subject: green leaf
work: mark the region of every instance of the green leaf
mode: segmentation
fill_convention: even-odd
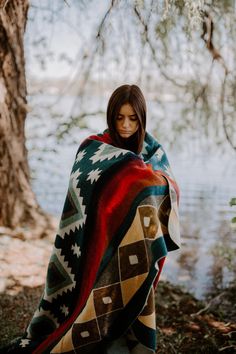
[[[236,223],[236,217],[233,217],[231,221],[231,223]]]
[[[231,197],[230,203],[229,201],[230,206],[236,205],[236,197],[232,198]]]

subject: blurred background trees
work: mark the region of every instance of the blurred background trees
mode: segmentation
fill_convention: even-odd
[[[7,1],[1,0],[0,3],[0,162],[0,198],[1,202],[0,215],[0,225],[10,229],[23,228],[26,233],[29,228],[35,229],[33,235],[37,237],[46,234],[45,230],[50,227],[50,219],[40,207],[32,190],[30,176],[30,171],[28,161],[27,150],[25,144],[25,121],[27,113],[26,88],[24,48],[24,33],[26,25],[28,8],[28,1]]]
[[[235,1],[190,1],[186,0],[154,1],[114,1],[103,1],[98,7],[96,2],[74,1],[62,3],[45,1],[39,5],[33,2],[30,14],[30,31],[27,35],[27,45],[29,49],[29,61],[39,60],[38,71],[42,77],[44,71],[47,78],[54,63],[59,68],[67,68],[56,73],[52,70],[50,76],[58,79],[42,84],[44,92],[51,85],[59,97],[69,93],[76,98],[63,114],[63,118],[50,133],[61,139],[69,133],[72,127],[92,128],[97,117],[105,114],[105,99],[100,101],[100,107],[90,107],[84,97],[99,93],[107,97],[114,87],[125,82],[135,82],[143,88],[148,99],[158,103],[157,110],[150,110],[150,119],[153,131],[172,144],[178,142],[182,145],[182,136],[188,131],[188,138],[201,141],[202,148],[213,149],[219,145],[224,148],[228,144],[232,149],[236,149],[236,142],[234,118],[235,106]],[[29,80],[32,84],[38,76],[36,70],[33,74],[29,73]],[[169,108],[173,102],[177,103],[173,113]],[[60,38],[68,40],[60,42]],[[62,74],[65,69],[66,75]],[[170,103],[168,108],[166,102]]]
[[[29,7],[27,1],[1,1],[0,18],[0,72],[1,128],[0,133],[1,175],[0,190],[1,205],[0,224],[12,229],[32,230],[35,237],[43,236],[52,225],[49,213],[59,216],[65,196],[71,164],[79,144],[86,135],[103,130],[106,126],[106,105],[112,91],[122,83],[137,83],[144,92],[148,105],[148,130],[157,137],[166,149],[181,189],[181,211],[183,246],[176,265],[172,267],[172,276],[190,287],[195,287],[198,296],[212,273],[220,273],[221,285],[232,278],[236,274],[222,267],[219,256],[215,257],[215,245],[223,244],[235,252],[235,238],[229,229],[234,210],[229,205],[229,200],[236,195],[234,177],[236,172],[235,155],[236,140],[235,107],[236,97],[235,62],[235,1],[231,0],[143,0],[65,1],[31,0]],[[10,67],[10,74],[5,71],[6,66]],[[173,269],[181,273],[178,278]],[[204,272],[200,264],[206,264]],[[11,80],[11,91],[7,90]],[[23,44],[24,26],[26,30]]]
[[[202,350],[214,352],[220,342],[220,351],[235,349],[232,339],[234,335],[229,323],[235,319],[236,243],[235,232],[236,118],[235,23],[236,5],[234,0],[60,0],[0,0],[0,247],[2,251],[0,259],[0,292],[5,294],[0,300],[3,310],[1,328],[1,342],[12,338],[24,328],[26,312],[29,320],[42,289],[36,287],[44,283],[47,262],[55,235],[56,225],[54,217],[59,217],[65,198],[70,170],[79,144],[88,135],[103,130],[106,126],[106,107],[110,95],[117,86],[125,83],[138,84],[146,96],[148,109],[148,129],[162,144],[167,152],[180,188],[180,212],[182,248],[167,258],[162,278],[171,282],[171,287],[165,283],[166,291],[160,288],[158,315],[160,320],[163,299],[163,324],[160,346],[165,352],[170,348],[181,352],[182,343],[185,350],[198,350],[200,341]],[[199,313],[202,323],[200,327],[199,317],[189,317],[197,310],[192,299],[186,302],[186,297],[175,285],[181,285],[199,299],[212,299]],[[213,306],[219,311],[220,322],[216,322],[206,311]],[[172,314],[180,319],[179,326],[183,332],[181,337]],[[15,315],[15,321],[7,320],[10,308]],[[187,336],[191,342],[185,347]],[[171,326],[174,332],[169,337]],[[177,314],[172,309],[180,309]]]

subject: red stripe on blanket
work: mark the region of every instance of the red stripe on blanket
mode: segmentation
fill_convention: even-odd
[[[147,166],[142,160],[135,159],[125,163],[112,177],[110,175],[108,180],[101,189],[97,213],[97,218],[94,222],[94,228],[90,236],[90,247],[87,252],[84,266],[83,275],[81,282],[81,288],[83,290],[73,313],[70,318],[48,337],[33,353],[40,354],[61,337],[76,319],[83,308],[93,287],[100,264],[105,251],[110,241],[120,226],[120,220],[124,220],[136,196],[146,187],[159,185],[162,186],[167,185],[166,179],[162,176],[162,172],[153,172],[151,166]],[[91,268],[91,259],[93,265]]]
[[[158,265],[159,269],[153,284],[154,288],[155,289],[159,281],[160,276],[162,271],[162,267],[163,268],[166,257],[164,257],[159,260],[158,261]]]

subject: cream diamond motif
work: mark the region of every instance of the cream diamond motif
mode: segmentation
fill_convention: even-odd
[[[81,161],[85,154],[86,154],[85,151],[81,151],[77,154],[75,162],[77,162]]]
[[[138,259],[137,255],[130,255],[129,257],[129,261],[131,265],[138,264],[139,262],[138,263]]]
[[[77,185],[78,181],[77,180],[78,175],[82,173],[78,170],[77,172],[71,175],[69,188],[68,195],[70,195],[71,200],[74,205],[74,213],[70,216],[64,219],[61,218],[58,232],[57,233],[60,237],[64,238],[67,233],[68,236],[72,230],[74,233],[77,227],[78,231],[81,227],[82,228],[86,220],[85,206],[83,203],[83,198],[81,195],[81,190]]]
[[[81,337],[84,338],[91,336],[89,335],[91,334],[87,331],[84,331],[80,333]]]
[[[149,227],[150,223],[150,217],[146,217],[146,215],[143,219],[144,225],[145,227]]]
[[[62,295],[64,291],[65,292],[72,291],[72,290],[75,286],[76,285],[75,276],[72,272],[72,268],[69,267],[69,262],[65,260],[65,256],[62,254],[62,250],[57,248],[54,246],[52,254],[50,259],[50,263],[49,264],[54,273],[61,277],[61,279],[59,283],[55,285],[47,275],[46,282],[46,286],[43,298],[47,301],[51,302],[54,297],[55,299],[58,295]]]
[[[66,317],[69,313],[69,308],[66,306],[64,305],[60,307],[60,311],[61,310],[63,314],[65,314]]]
[[[102,171],[97,168],[96,170],[91,170],[93,171],[89,172],[88,176],[87,181],[90,181],[92,185],[93,182],[98,180],[100,176],[100,174]]]
[[[98,161],[110,160],[113,158],[117,158],[118,156],[127,154],[128,152],[127,150],[115,147],[105,143],[103,143],[99,148],[97,151],[90,159],[93,163],[96,163]]]
[[[30,342],[30,340],[28,339],[21,339],[20,346],[22,347],[26,347]]]
[[[71,249],[73,250],[73,254],[77,256],[79,258],[81,254],[80,247],[80,245],[79,247],[76,243],[74,246],[73,244]]]
[[[107,296],[109,297],[103,297],[102,300],[104,304],[108,304],[113,302],[112,301],[111,297]]]

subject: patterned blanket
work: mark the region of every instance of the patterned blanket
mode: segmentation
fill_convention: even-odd
[[[180,244],[178,213],[179,190],[170,169],[167,157],[162,147],[150,134],[146,133],[143,150],[140,155],[111,145],[108,131],[101,134],[91,136],[84,141],[78,149],[70,177],[68,189],[52,254],[49,262],[44,293],[24,336],[18,342],[19,353],[105,353],[105,347],[125,334],[130,352],[152,353],[156,350],[156,332],[154,291],[160,275],[165,258],[168,252],[179,248]]]

